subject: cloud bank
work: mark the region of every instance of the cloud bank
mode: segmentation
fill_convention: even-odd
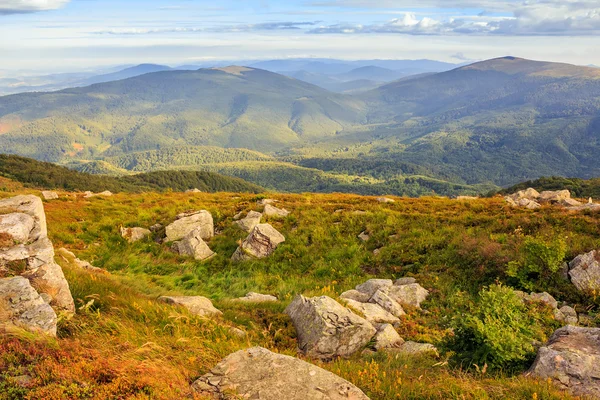
[[[16,14],[21,13],[28,13],[58,9],[66,5],[71,0],[0,0],[0,15]]]

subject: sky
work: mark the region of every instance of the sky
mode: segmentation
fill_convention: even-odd
[[[431,59],[457,63],[509,55],[533,59],[568,62],[583,65],[600,64],[600,0],[243,0],[0,0],[0,70],[68,71],[148,62],[172,65],[201,63],[216,60],[252,60],[309,57],[352,59]]]

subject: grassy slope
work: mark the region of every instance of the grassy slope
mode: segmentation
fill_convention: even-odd
[[[524,237],[563,238],[568,246],[567,259],[600,245],[600,228],[598,213],[571,214],[551,207],[533,211],[509,208],[499,198],[465,202],[437,198],[399,199],[393,204],[379,204],[372,198],[350,195],[274,195],[292,215],[284,220],[269,220],[287,239],[269,259],[234,264],[228,259],[244,234],[232,225],[232,215],[242,210],[257,209],[254,195],[216,194],[146,193],[85,200],[61,200],[45,203],[50,235],[56,247],[66,246],[83,258],[111,271],[111,276],[96,276],[75,269],[60,258],[80,310],[72,320],[62,322],[58,341],[36,342],[26,338],[0,338],[0,375],[0,393],[12,393],[15,399],[20,392],[32,399],[109,398],[118,394],[123,398],[177,399],[189,394],[189,383],[232,351],[258,344],[288,354],[295,354],[294,329],[282,310],[295,294],[335,296],[370,277],[415,276],[432,294],[424,306],[429,315],[410,310],[402,325],[400,334],[407,339],[437,343],[442,350],[449,317],[461,312],[453,307],[453,299],[459,291],[466,297],[497,280],[511,283],[505,274],[506,263],[518,257]],[[571,397],[550,387],[545,383],[517,376],[485,375],[461,371],[437,359],[379,355],[359,356],[321,365],[360,386],[371,399],[567,399]],[[205,264],[177,256],[150,240],[128,245],[118,234],[118,226],[145,226],[172,221],[177,213],[191,209],[208,209],[215,216],[216,229],[223,232],[209,242],[218,255]],[[211,322],[155,302],[156,296],[169,293],[206,295],[224,312],[224,317]],[[282,304],[251,306],[232,303],[227,300],[250,291],[272,293],[282,299]],[[574,302],[595,312],[595,301],[577,295],[569,284],[558,281],[549,291],[560,301]],[[28,392],[18,388],[10,377],[25,373],[35,376],[33,388]],[[249,335],[242,340],[229,332],[231,326],[242,327]],[[355,237],[366,228],[373,239],[364,244]],[[547,334],[557,326],[545,326]],[[382,248],[377,256],[371,251]]]

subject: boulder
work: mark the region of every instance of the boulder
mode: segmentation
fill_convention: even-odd
[[[521,199],[516,202],[517,206],[522,207],[529,209],[537,209],[541,207],[541,206],[538,202],[526,198],[522,198],[524,199]]]
[[[53,191],[42,191],[42,197],[46,200],[54,200],[59,198],[59,194]]]
[[[271,302],[275,302],[278,301],[277,297],[271,295],[267,295],[253,292],[249,292],[243,297],[238,298],[237,300],[239,301],[251,303]]]
[[[172,249],[180,255],[194,257],[194,259],[202,261],[213,257],[215,254],[204,241],[202,237],[205,228],[199,227],[190,232],[180,241],[173,243]]]
[[[208,298],[201,296],[162,296],[157,299],[159,301],[175,305],[182,306],[188,310],[192,314],[203,317],[210,317],[222,315],[222,312],[214,307],[212,303]]]
[[[28,279],[33,287],[42,295],[46,295],[49,300],[50,305],[57,309],[71,313],[75,312],[74,300],[70,291],[69,285],[60,266],[54,260],[53,259],[51,262],[45,263],[38,267],[33,269],[29,269],[21,275]]]
[[[582,206],[582,203],[574,199],[565,199],[561,201],[560,200],[559,204],[566,207],[577,207]]]
[[[261,347],[255,347],[245,350],[241,350],[229,355],[208,373],[197,380],[192,386],[195,392],[204,398],[226,399],[230,398],[272,400],[370,400],[363,392],[351,383],[330,372],[311,364],[293,357],[274,353]]]
[[[243,230],[247,232],[251,232],[260,222],[263,214],[255,211],[250,211],[245,218],[236,220],[234,223],[238,226]]]
[[[521,199],[537,199],[540,195],[540,193],[536,190],[532,188],[527,188],[529,189],[522,190],[515,193],[509,196],[515,201],[517,201]]]
[[[535,377],[554,382],[557,386],[568,390],[576,396],[588,396],[592,398],[600,398],[600,347],[600,328],[587,328],[571,326],[566,326],[559,329],[552,335],[547,344],[539,349],[536,359],[528,374]]]
[[[266,216],[273,217],[287,217],[290,213],[290,212],[284,209],[280,209],[269,204],[266,204],[264,208],[263,212]]]
[[[107,190],[99,193],[94,193],[90,191],[88,191],[84,192],[84,198],[91,198],[100,196],[103,197],[108,197],[113,196],[113,193]]]
[[[558,303],[554,298],[553,296],[546,292],[540,293],[534,293],[532,292],[524,299],[530,302],[540,302],[545,304],[554,309],[558,308]]]
[[[381,288],[370,298],[369,302],[378,305],[385,310],[394,316],[398,318],[406,314],[401,305],[396,301],[388,294],[390,288]]]
[[[396,280],[394,283],[395,286],[400,286],[412,284],[417,283],[416,279],[412,277],[404,277]]]
[[[278,246],[280,244],[285,241],[285,237],[269,224],[258,224],[240,245],[232,256],[232,260],[236,261],[240,261],[266,257],[273,253]]]
[[[169,242],[180,240],[182,239],[192,231],[196,229],[200,229],[200,237],[204,240],[211,239],[214,235],[214,224],[212,216],[209,211],[204,210],[195,212],[179,214],[176,220],[166,227],[166,241]]]
[[[353,313],[334,300],[326,296],[308,298],[298,295],[285,310],[292,320],[297,332],[299,350],[307,356],[326,360],[338,357],[347,357],[362,349],[376,333],[375,328],[366,320]]]
[[[184,192],[189,194],[191,193],[195,194],[196,193],[202,193],[202,191],[196,188],[192,188],[194,189],[189,189]]]
[[[121,236],[125,239],[130,243],[133,243],[142,240],[151,235],[152,232],[149,230],[144,228],[138,227],[129,228],[121,227],[120,232]]]
[[[5,214],[12,212],[17,212],[26,214],[34,218],[36,224],[34,229],[31,233],[30,241],[37,240],[38,238],[47,236],[47,226],[43,203],[39,197],[31,195],[20,195],[10,198],[0,200],[0,213]]]
[[[580,291],[589,293],[600,290],[600,252],[593,250],[593,251],[577,256],[574,260],[569,263],[569,276],[572,282]]]
[[[378,329],[376,334],[374,338],[374,348],[377,350],[381,350],[387,348],[396,348],[401,346],[404,342],[393,326],[389,324],[382,324]]]
[[[29,242],[30,234],[35,225],[35,221],[33,217],[24,213],[10,213],[8,214],[0,215],[0,233],[2,241],[2,247],[9,247],[16,244],[25,243]]]
[[[67,262],[79,268],[87,270],[91,272],[104,274],[108,274],[108,272],[101,268],[95,267],[90,263],[81,259],[77,258],[75,254],[65,248],[58,248],[57,254],[63,258]]]
[[[376,304],[370,303],[362,303],[352,300],[346,300],[347,306],[363,315],[365,319],[375,326],[386,323],[393,324],[397,324],[400,322],[399,318],[393,315],[384,309],[380,306]]]
[[[341,299],[348,300],[353,300],[364,303],[368,302],[371,296],[369,294],[358,291],[359,290],[349,290],[344,292],[339,296]]]
[[[0,279],[0,328],[3,330],[10,329],[11,325],[36,333],[42,333],[56,337],[57,325],[57,315],[49,304],[45,302],[38,292],[34,289],[26,278],[19,276]]]
[[[511,197],[509,196],[505,196],[504,198],[505,202],[509,204],[509,205],[513,207],[517,207],[518,205],[516,201]]]
[[[360,292],[367,294],[369,298],[375,294],[379,289],[384,288],[389,289],[393,284],[392,280],[388,279],[370,279],[364,283],[356,286],[355,289]]]
[[[278,200],[270,199],[261,199],[257,201],[257,204],[263,206],[270,205],[268,204],[273,204],[278,202]]]
[[[544,191],[540,193],[537,199],[539,202],[543,202],[558,203],[562,201],[570,199],[571,195],[569,190],[562,190],[560,191]]]
[[[406,304],[418,308],[420,308],[421,303],[427,299],[429,292],[416,282],[411,284],[401,285],[393,285],[389,290],[389,296],[393,299],[400,304]]]
[[[395,200],[391,199],[392,198],[383,197],[379,197],[375,199],[377,200],[375,201],[382,203],[395,203]]]
[[[564,306],[559,309],[555,309],[554,314],[555,319],[568,325],[578,325],[578,315],[576,311],[572,307],[568,306]]]

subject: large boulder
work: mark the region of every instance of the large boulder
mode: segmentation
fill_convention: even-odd
[[[262,213],[254,211],[250,211],[245,218],[236,220],[234,223],[243,230],[247,232],[251,232],[260,222],[262,217]]]
[[[203,317],[210,317],[222,315],[222,312],[216,308],[208,298],[201,296],[161,296],[157,300],[169,304],[181,306],[187,309],[192,314]]]
[[[387,311],[377,304],[369,303],[363,303],[352,300],[346,300],[346,305],[353,310],[363,315],[365,319],[373,325],[376,326],[387,323],[390,324],[397,324],[400,322],[399,318],[393,315]]]
[[[389,295],[389,288],[381,288],[370,298],[369,302],[376,304],[391,314],[396,317],[400,317],[406,314],[404,310],[400,304]]]
[[[19,276],[0,279],[0,330],[10,330],[11,325],[36,333],[44,333],[52,336],[56,336],[57,326],[57,315],[49,304],[45,302],[38,292],[34,289],[26,278]]]
[[[569,190],[561,190],[559,191],[545,191],[541,192],[537,198],[538,202],[543,202],[558,203],[567,200],[571,199],[571,195]]]
[[[517,201],[521,199],[527,199],[534,200],[539,198],[540,194],[538,191],[532,188],[527,188],[529,189],[522,190],[515,193],[509,196],[509,197],[515,201]]]
[[[600,252],[593,250],[593,251],[577,256],[574,260],[569,263],[569,274],[571,281],[580,291],[587,292],[591,292],[600,290]]]
[[[59,194],[53,191],[42,191],[42,197],[46,200],[54,200],[59,198]]]
[[[326,296],[308,298],[298,295],[285,310],[292,320],[297,332],[299,349],[308,356],[326,360],[338,357],[347,357],[358,351],[367,344],[376,333],[375,328],[366,320],[353,313],[334,300]]]
[[[371,297],[369,294],[361,292],[357,290],[352,289],[344,292],[339,296],[341,299],[348,300],[352,300],[364,303],[368,302]]]
[[[577,396],[589,396],[593,398],[600,398],[600,328],[587,328],[571,326],[567,326],[557,330],[551,337],[546,345],[540,348],[535,362],[529,371],[530,375],[546,380],[550,380],[560,387],[567,389]]]
[[[268,257],[278,246],[278,245],[285,241],[285,237],[269,224],[258,224],[236,250],[232,257],[233,261],[240,261]]]
[[[389,288],[389,296],[399,304],[406,304],[418,308],[420,308],[421,303],[427,299],[429,292],[425,289],[418,283],[412,283],[410,284],[395,284]]]
[[[270,400],[370,400],[363,392],[351,383],[332,373],[307,362],[288,356],[274,353],[259,346],[245,350],[241,350],[230,355],[223,360],[207,374],[198,379],[192,386],[195,391],[202,396],[218,399],[234,398]]]
[[[30,195],[23,195],[11,198],[0,200],[0,239],[0,267],[6,268],[15,263],[21,263],[25,265],[25,270],[18,273],[30,280],[32,286],[49,300],[50,305],[62,311],[75,312],[74,302],[68,284],[60,267],[54,260],[54,248],[47,236],[47,225],[42,200],[38,197]]]
[[[213,257],[215,254],[204,241],[202,237],[204,231],[202,227],[198,227],[189,233],[180,241],[173,243],[173,250],[181,255],[193,257],[197,260],[203,261]]]
[[[133,243],[142,240],[151,235],[152,232],[148,229],[140,227],[135,227],[129,228],[121,227],[120,232],[121,236],[130,243]]]
[[[371,279],[361,284],[356,286],[355,289],[360,292],[364,293],[370,297],[374,295],[377,291],[383,288],[388,290],[393,284],[392,279]]]
[[[401,346],[404,342],[393,326],[389,324],[383,324],[379,327],[374,339],[374,348],[377,350],[392,348],[397,348]]]
[[[192,231],[196,229],[200,229],[202,239],[205,240],[212,238],[214,235],[214,224],[212,216],[207,210],[201,210],[201,211],[179,214],[174,222],[167,226],[165,231],[166,235],[166,241],[170,242],[180,240]]]

